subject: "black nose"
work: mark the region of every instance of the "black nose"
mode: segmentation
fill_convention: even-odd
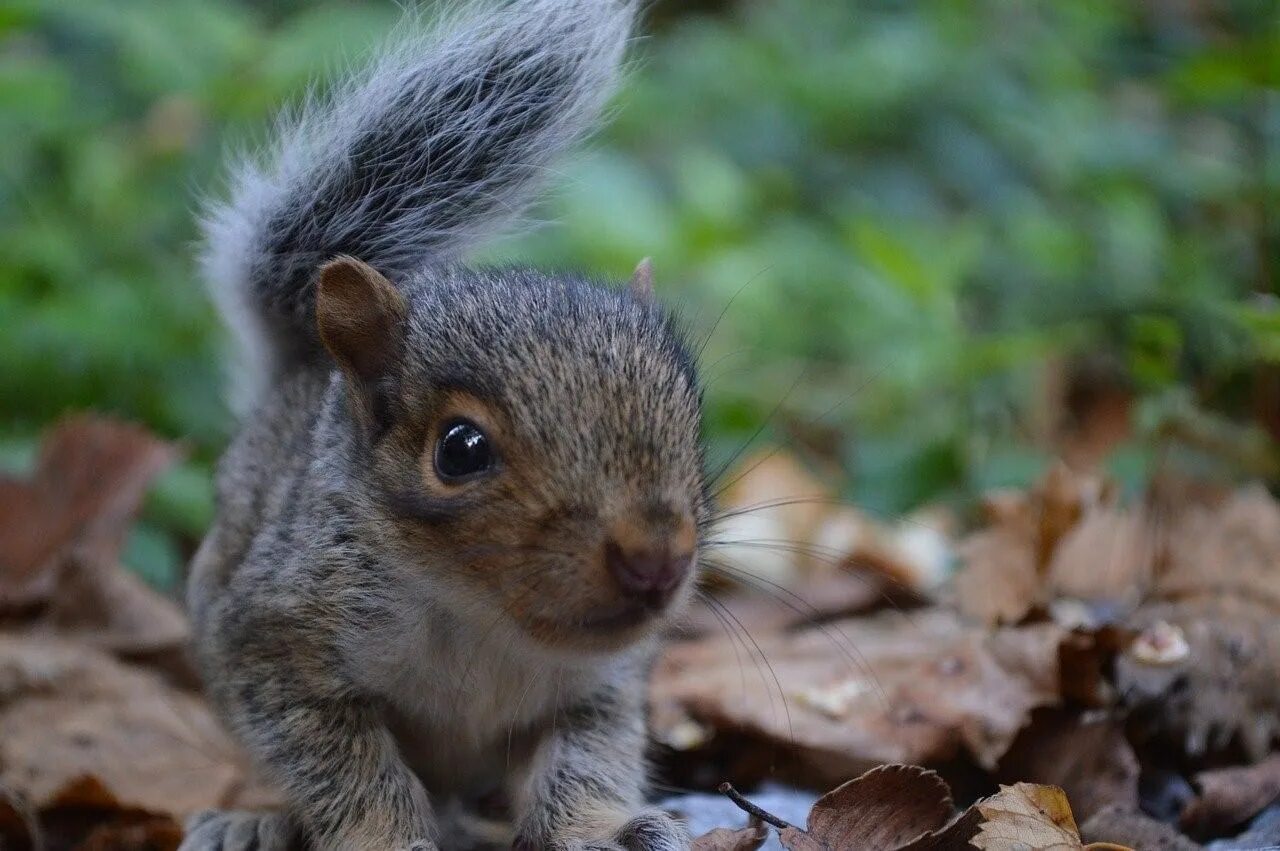
[[[673,553],[666,549],[626,550],[614,541],[610,540],[605,545],[605,563],[609,573],[613,576],[622,592],[627,596],[643,603],[650,608],[660,608],[668,603],[689,570],[691,555],[687,553]]]

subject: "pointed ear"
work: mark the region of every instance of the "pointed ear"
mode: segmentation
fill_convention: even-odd
[[[635,297],[642,299],[651,299],[654,293],[653,268],[651,259],[646,257],[637,265],[629,282],[628,289]]]
[[[350,257],[342,256],[331,261],[321,268],[316,297],[316,316],[320,338],[348,378],[370,414],[376,418],[383,407],[378,400],[379,383],[392,369],[401,351],[407,307],[404,297],[389,280],[367,264]]]

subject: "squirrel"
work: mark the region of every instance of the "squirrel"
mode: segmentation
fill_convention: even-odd
[[[188,593],[199,666],[216,709],[284,794],[281,813],[209,812],[191,819],[183,850],[268,851],[292,847],[429,851],[463,845],[444,823],[453,810],[504,800],[514,848],[565,851],[667,851],[690,846],[683,823],[645,804],[645,678],[663,633],[693,593],[701,533],[710,513],[701,435],[701,394],[693,358],[673,318],[654,298],[647,264],[626,285],[520,268],[468,269],[460,258],[522,209],[554,161],[591,130],[614,87],[636,15],[635,0],[511,0],[458,10],[430,29],[410,20],[370,64],[282,120],[270,151],[233,168],[227,202],[212,204],[203,220],[202,272],[247,352],[256,377],[250,411],[218,466],[216,520],[193,560]]]

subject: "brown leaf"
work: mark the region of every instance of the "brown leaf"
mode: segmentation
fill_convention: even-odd
[[[714,592],[715,604],[698,599],[690,606],[677,633],[682,637],[695,637],[723,633],[728,627],[725,622],[724,609],[752,635],[788,629],[816,621],[825,621],[866,611],[880,606],[888,598],[883,583],[875,576],[841,570],[805,577],[789,587],[777,589],[768,588],[734,592]]]
[[[1046,566],[1062,538],[1074,528],[1086,511],[1110,502],[1113,496],[1111,487],[1103,477],[1074,470],[1062,462],[1052,465],[1033,490],[1037,528],[1037,563],[1042,568]]]
[[[73,550],[86,551],[94,561],[114,562],[128,526],[151,479],[176,459],[177,450],[137,427],[91,416],[76,416],[62,421],[49,433],[42,444],[34,475],[30,480],[0,479],[0,612],[20,611],[46,602],[53,593],[55,567]]]
[[[760,543],[794,542],[811,545],[818,526],[840,506],[831,488],[814,476],[793,456],[776,448],[763,448],[743,459],[727,477],[728,483],[720,500],[725,518],[718,524],[718,542],[713,549],[717,560],[758,579],[789,585],[810,573],[831,571],[830,559],[816,557],[802,546],[798,552],[784,553]],[[737,581],[731,572],[719,575],[733,583]]]
[[[963,623],[948,609],[927,609],[906,616],[885,614],[785,633],[755,636],[764,660],[752,658],[726,636],[670,645],[655,670],[650,693],[654,723],[659,735],[691,719],[714,730],[740,733],[787,751],[808,783],[835,782],[883,763],[944,761],[964,751],[989,767],[1002,755],[1034,707],[1057,701],[1057,643],[1062,631],[1053,625],[1005,630],[993,635]]]
[[[1022,620],[1041,599],[1042,585],[1038,571],[1035,531],[1029,523],[1012,521],[976,532],[961,543],[958,550],[962,565],[953,580],[956,608],[970,618],[985,625],[1016,623]]]
[[[7,851],[32,851],[40,845],[40,837],[35,815],[27,801],[21,796],[4,786],[0,786],[0,849]]]
[[[1061,787],[1072,804],[1074,812],[1084,819],[1106,806],[1120,804],[1136,809],[1138,805],[1139,764],[1120,724],[1107,718],[1087,720],[1077,713],[1060,710],[1038,710],[1000,763],[998,777],[1007,782],[1024,781]]]
[[[718,828],[692,840],[691,851],[754,851],[762,846],[769,836],[766,828],[750,826],[738,829]]]
[[[81,640],[98,648],[128,657],[143,657],[185,648],[191,636],[187,617],[174,602],[153,590],[134,574],[116,563],[107,565],[93,564],[81,557],[72,557],[66,561],[59,573],[56,594],[42,614],[30,627],[37,632],[50,632],[64,638]]]
[[[1066,795],[1057,787],[1019,783],[1012,786],[1001,786],[999,792],[975,805],[985,820],[970,844],[985,851],[1068,851],[1084,848]]]
[[[1244,823],[1280,797],[1280,753],[1275,753],[1257,764],[1203,772],[1195,776],[1195,784],[1201,793],[1184,809],[1180,819],[1181,826],[1188,832],[1204,835],[1220,835]]]
[[[825,794],[814,803],[808,818],[807,835],[829,849],[877,848],[893,851],[946,824],[952,812],[952,806],[949,787],[936,773],[916,766],[889,765],[871,770]]]
[[[1171,827],[1125,806],[1114,806],[1100,810],[1085,822],[1081,829],[1082,837],[1091,842],[1090,849],[1103,847],[1102,843],[1119,843],[1143,851],[1199,851],[1201,846],[1182,835]]]
[[[1142,729],[1150,734],[1165,734],[1182,741],[1188,753],[1195,755],[1221,751],[1238,738],[1253,759],[1261,759],[1269,752],[1280,731],[1280,648],[1280,620],[1271,605],[1235,596],[1211,596],[1171,602],[1152,602],[1138,608],[1128,623],[1141,637],[1115,660],[1117,690],[1126,704],[1148,715]],[[1186,643],[1186,651],[1162,660],[1158,655],[1136,652],[1147,646],[1141,636],[1145,631],[1161,629],[1161,625],[1172,626]]]
[[[1051,556],[1048,568],[1047,585],[1052,596],[1063,596],[1084,600],[1135,605],[1149,589],[1156,559],[1156,537],[1152,521],[1141,508],[1123,509],[1100,507],[1085,512],[1078,523],[1062,536]]]
[[[40,822],[50,850],[71,849],[78,851],[175,851],[183,838],[183,828],[173,816],[122,804],[96,777],[85,776],[72,780],[54,795],[40,811]]]
[[[111,657],[76,643],[0,635],[0,783],[24,795],[40,810],[52,804],[77,782],[90,777],[117,808],[128,808],[180,819],[193,812],[230,802],[247,776],[244,758],[201,700],[169,686],[154,673],[120,664]],[[81,804],[93,796],[80,788],[76,801]]]
[[[1156,595],[1171,599],[1208,594],[1227,594],[1270,606],[1274,612],[1280,613],[1280,570],[1275,569],[1280,553],[1280,506],[1260,484],[1234,493],[1222,506],[1214,508],[1197,507],[1187,511],[1170,525],[1168,541],[1168,566],[1156,580]]]

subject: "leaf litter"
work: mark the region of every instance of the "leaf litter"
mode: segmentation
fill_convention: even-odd
[[[735,518],[710,548],[709,604],[688,614],[658,661],[651,684],[652,723],[666,777],[707,789],[728,779],[747,788],[765,778],[829,792],[817,800],[803,826],[755,816],[744,826],[727,824],[694,840],[698,851],[745,851],[767,844],[797,851],[967,849],[1197,848],[1199,841],[1238,832],[1280,797],[1276,742],[1280,727],[1280,507],[1264,489],[1183,488],[1155,481],[1145,497],[1125,500],[1105,477],[1055,464],[1033,488],[988,493],[977,522],[963,531],[953,512],[933,507],[898,522],[881,521],[840,502],[835,490],[783,451],[744,460],[724,509]],[[180,607],[120,565],[120,548],[149,482],[180,455],[179,448],[117,421],[80,415],[57,424],[48,434],[29,478],[0,477],[0,848],[173,849],[188,815],[209,807],[271,807],[279,804],[199,694],[186,650],[190,630]],[[1191,791],[1172,813],[1144,812],[1152,777],[1178,777]],[[753,546],[756,541],[789,542],[786,548]]]

